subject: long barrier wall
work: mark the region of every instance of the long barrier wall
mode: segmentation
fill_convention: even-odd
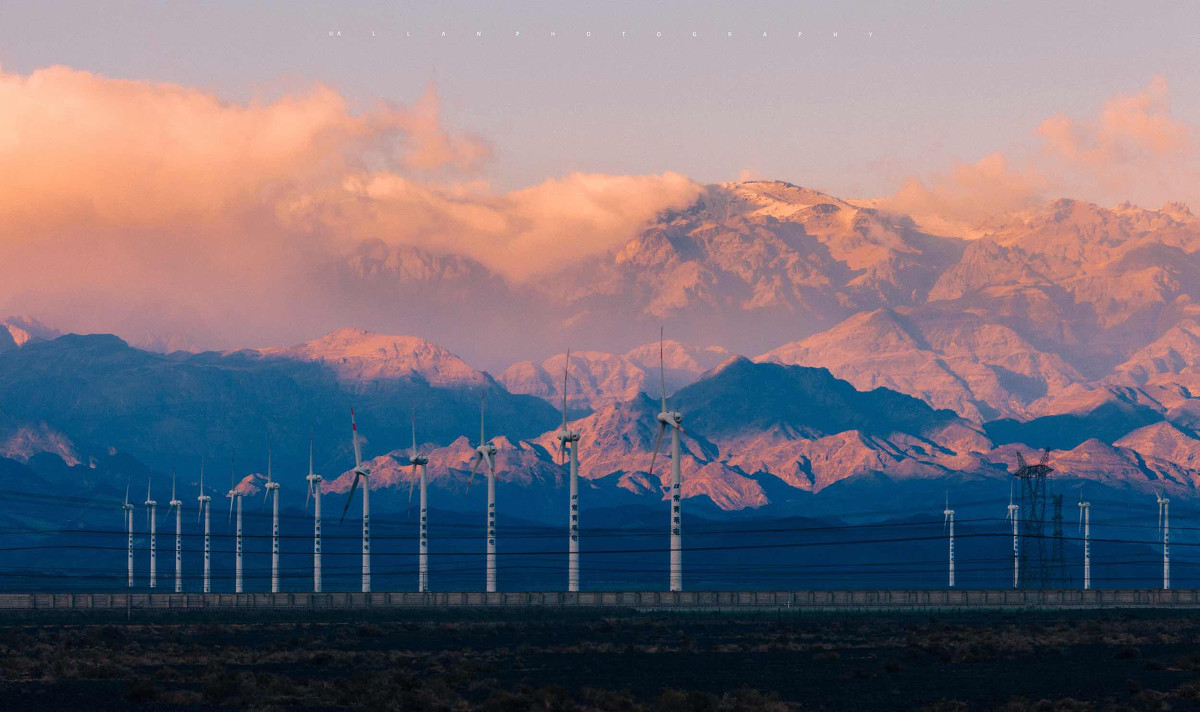
[[[0,611],[63,610],[276,610],[388,608],[441,609],[488,607],[525,608],[579,608],[600,607],[654,610],[736,611],[741,610],[794,610],[798,611],[871,610],[1056,609],[1132,608],[1169,609],[1200,608],[1200,589],[1161,590],[1157,589],[1056,590],[888,590],[649,592],[458,592],[298,593],[190,594],[0,594]]]

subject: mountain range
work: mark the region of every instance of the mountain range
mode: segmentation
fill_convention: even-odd
[[[1184,205],[1106,207],[1065,199],[958,228],[776,181],[709,185],[689,208],[661,215],[622,247],[523,285],[511,285],[468,257],[430,255],[416,248],[361,248],[338,278],[368,280],[404,301],[418,335],[394,336],[346,328],[297,346],[164,354],[138,348],[110,335],[61,335],[29,318],[0,321],[0,455],[44,468],[49,453],[69,468],[90,466],[122,453],[155,470],[196,469],[202,455],[222,472],[228,459],[250,488],[263,468],[268,436],[276,442],[277,466],[289,471],[307,467],[307,440],[313,432],[318,466],[341,491],[349,465],[348,409],[355,406],[375,472],[372,487],[406,489],[408,435],[413,412],[437,487],[465,488],[482,393],[486,392],[487,435],[498,437],[501,479],[529,490],[562,478],[551,447],[564,395],[572,428],[582,430],[581,470],[594,496],[615,503],[663,498],[661,471],[647,473],[661,389],[685,415],[684,495],[722,512],[804,513],[820,498],[869,481],[882,498],[894,489],[1004,476],[1020,452],[1030,458],[1046,447],[1060,476],[1122,491],[1195,493],[1200,442],[1200,223]],[[500,323],[541,355],[498,367],[482,343],[461,344],[476,322],[457,323],[458,344],[436,344],[418,296],[447,304],[494,303],[522,316]],[[565,353],[543,350],[550,340],[577,344],[564,378]],[[658,325],[667,325],[660,373]]]

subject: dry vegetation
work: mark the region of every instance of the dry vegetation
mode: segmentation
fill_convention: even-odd
[[[199,614],[128,621],[95,617],[0,618],[0,683],[6,710],[95,709],[216,709],[517,710],[674,711],[915,709],[920,710],[1200,710],[1200,617],[1135,615],[919,616],[749,616],[525,611],[436,613],[422,612],[288,614],[271,618]]]

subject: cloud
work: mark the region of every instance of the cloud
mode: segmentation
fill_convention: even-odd
[[[335,190],[300,197],[285,208],[281,219],[297,232],[324,234],[339,231],[357,240],[379,239],[392,244],[412,244],[438,252],[451,252],[472,257],[519,283],[559,266],[614,249],[632,237],[638,229],[662,210],[683,208],[698,197],[701,187],[680,174],[670,173],[654,176],[621,176],[577,173],[504,194],[493,194],[482,182],[439,185],[413,181],[393,173],[351,177]]]
[[[33,313],[60,328],[83,331],[110,331],[138,339],[215,346],[264,343],[311,334],[317,314],[346,325],[336,306],[371,297],[337,293],[354,287],[331,277],[364,242],[406,245],[476,258],[512,281],[524,281],[551,267],[612,249],[660,210],[683,206],[695,198],[700,188],[676,173],[657,176],[568,175],[508,193],[493,192],[477,173],[493,156],[488,142],[445,126],[434,86],[408,106],[383,102],[356,114],[339,93],[323,85],[270,101],[228,102],[206,91],[174,84],[121,80],[58,66],[23,75],[0,71],[0,313]]]
[[[1043,120],[1036,133],[1042,139],[1042,151],[1047,160],[1047,170],[1060,176],[1059,180],[1082,183],[1089,189],[1111,194],[1127,192],[1135,188],[1143,195],[1146,187],[1164,194],[1155,203],[1175,196],[1169,194],[1178,190],[1194,191],[1196,154],[1191,129],[1186,123],[1171,117],[1168,104],[1169,88],[1165,79],[1156,76],[1144,89],[1133,94],[1115,96],[1106,101],[1098,116],[1091,120],[1077,120],[1061,114]]]
[[[898,210],[917,216],[937,216],[944,219],[972,222],[996,213],[1023,209],[1042,201],[1046,187],[1045,181],[1031,165],[1015,171],[1001,153],[992,153],[971,164],[966,163],[954,164],[948,171],[923,179],[914,177],[906,179],[897,194],[881,202],[885,208]]]
[[[1168,104],[1169,88],[1165,79],[1156,76],[1141,91],[1110,97],[1093,119],[1075,119],[1061,113],[1043,120],[1033,133],[1034,142],[1005,153],[994,152],[973,163],[957,164],[939,175],[906,178],[897,194],[880,202],[885,206],[907,212],[973,222],[995,212],[1017,210],[1054,197],[1075,197],[1110,205],[1128,200],[1152,207],[1170,200],[1200,200],[1200,162],[1190,125],[1171,116]]]

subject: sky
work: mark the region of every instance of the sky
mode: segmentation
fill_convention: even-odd
[[[878,198],[901,210],[948,214],[967,219],[1064,195],[1111,204],[1127,199],[1153,208],[1168,200],[1200,201],[1194,125],[1200,122],[1200,5],[1189,2],[1061,2],[1057,3],[863,2],[526,2],[412,2],[0,3],[0,313],[27,313],[65,330],[115,332],[134,340],[206,347],[286,343],[316,336],[344,315],[317,309],[282,286],[313,281],[314,266],[343,258],[365,241],[380,239],[485,261],[504,279],[520,284],[567,260],[615,248],[658,210],[685,205],[705,183],[752,178],[782,179],[848,198]]]

